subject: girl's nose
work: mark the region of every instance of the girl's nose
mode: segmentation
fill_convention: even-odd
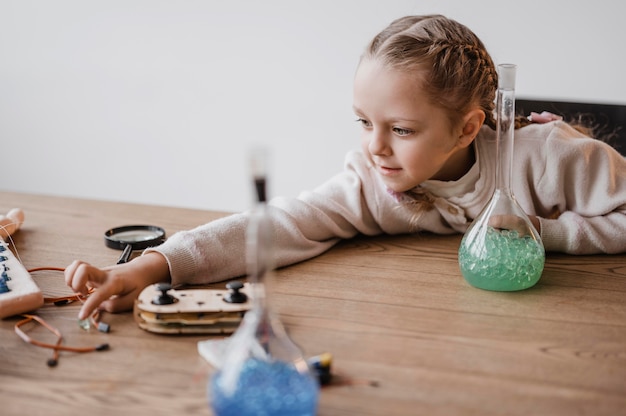
[[[368,148],[369,152],[373,155],[380,155],[387,156],[391,154],[391,149],[389,146],[386,136],[382,133],[375,130],[371,132],[369,139]]]

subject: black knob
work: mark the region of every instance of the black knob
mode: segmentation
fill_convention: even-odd
[[[160,291],[161,294],[153,298],[152,303],[158,305],[165,305],[172,304],[178,301],[178,299],[171,295],[167,293],[171,288],[171,284],[167,283],[160,283],[156,285],[156,289]]]
[[[226,302],[231,303],[245,303],[247,300],[247,295],[239,291],[244,287],[243,282],[237,281],[226,283],[226,287],[230,292],[222,299]]]

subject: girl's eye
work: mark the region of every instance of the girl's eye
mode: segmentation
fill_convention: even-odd
[[[399,127],[393,127],[393,131],[400,136],[407,136],[413,133],[413,130],[403,128]]]
[[[362,118],[358,118],[357,117],[356,122],[360,124],[364,127],[368,127],[372,125],[366,120]]]

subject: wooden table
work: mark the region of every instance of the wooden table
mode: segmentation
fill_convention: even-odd
[[[487,292],[468,286],[459,273],[456,257],[460,236],[415,235],[356,239],[342,243],[318,258],[277,271],[274,303],[291,335],[308,356],[330,351],[339,384],[322,388],[319,415],[609,415],[626,414],[626,255],[579,256],[549,255],[541,281],[532,289],[515,293]],[[0,321],[0,414],[5,415],[207,415],[206,383],[213,369],[197,352],[197,343],[208,336],[168,336],[152,334],[139,329],[130,313],[103,316],[112,328],[109,334],[82,331],[77,324],[78,305],[65,307],[43,306],[37,313],[62,331],[67,345],[93,345],[108,341],[111,351],[82,354],[62,353],[58,367],[50,368],[45,364],[51,352],[25,343],[13,332],[17,317]],[[161,225],[169,235],[227,214],[205,211],[0,192],[0,214],[18,206],[26,212],[26,222],[14,239],[25,267],[65,266],[77,258],[102,266],[116,262],[120,252],[104,247],[103,232],[113,226],[142,223]],[[46,295],[69,293],[59,272],[32,273]],[[33,330],[33,335],[44,337],[46,332]]]

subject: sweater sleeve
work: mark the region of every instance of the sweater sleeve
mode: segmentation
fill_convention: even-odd
[[[372,212],[378,205],[375,201],[375,192],[366,197],[363,191],[363,174],[369,174],[362,164],[354,163],[354,156],[349,156],[346,169],[313,191],[305,192],[296,198],[275,198],[267,205],[274,232],[274,263],[278,268],[314,257],[329,249],[340,240],[350,238],[358,234],[376,235],[382,232]],[[231,215],[186,231],[182,231],[172,235],[163,245],[147,250],[162,253],[167,260],[173,285],[210,283],[244,275],[246,271],[245,239],[249,213],[245,212]]]
[[[548,210],[555,214],[556,219],[540,218],[541,234],[546,250],[577,254],[614,253],[626,252],[626,161],[620,154],[607,144],[594,139],[581,137],[573,128],[557,122],[552,134],[547,138],[545,171],[541,177],[538,188],[542,196],[543,218]]]

